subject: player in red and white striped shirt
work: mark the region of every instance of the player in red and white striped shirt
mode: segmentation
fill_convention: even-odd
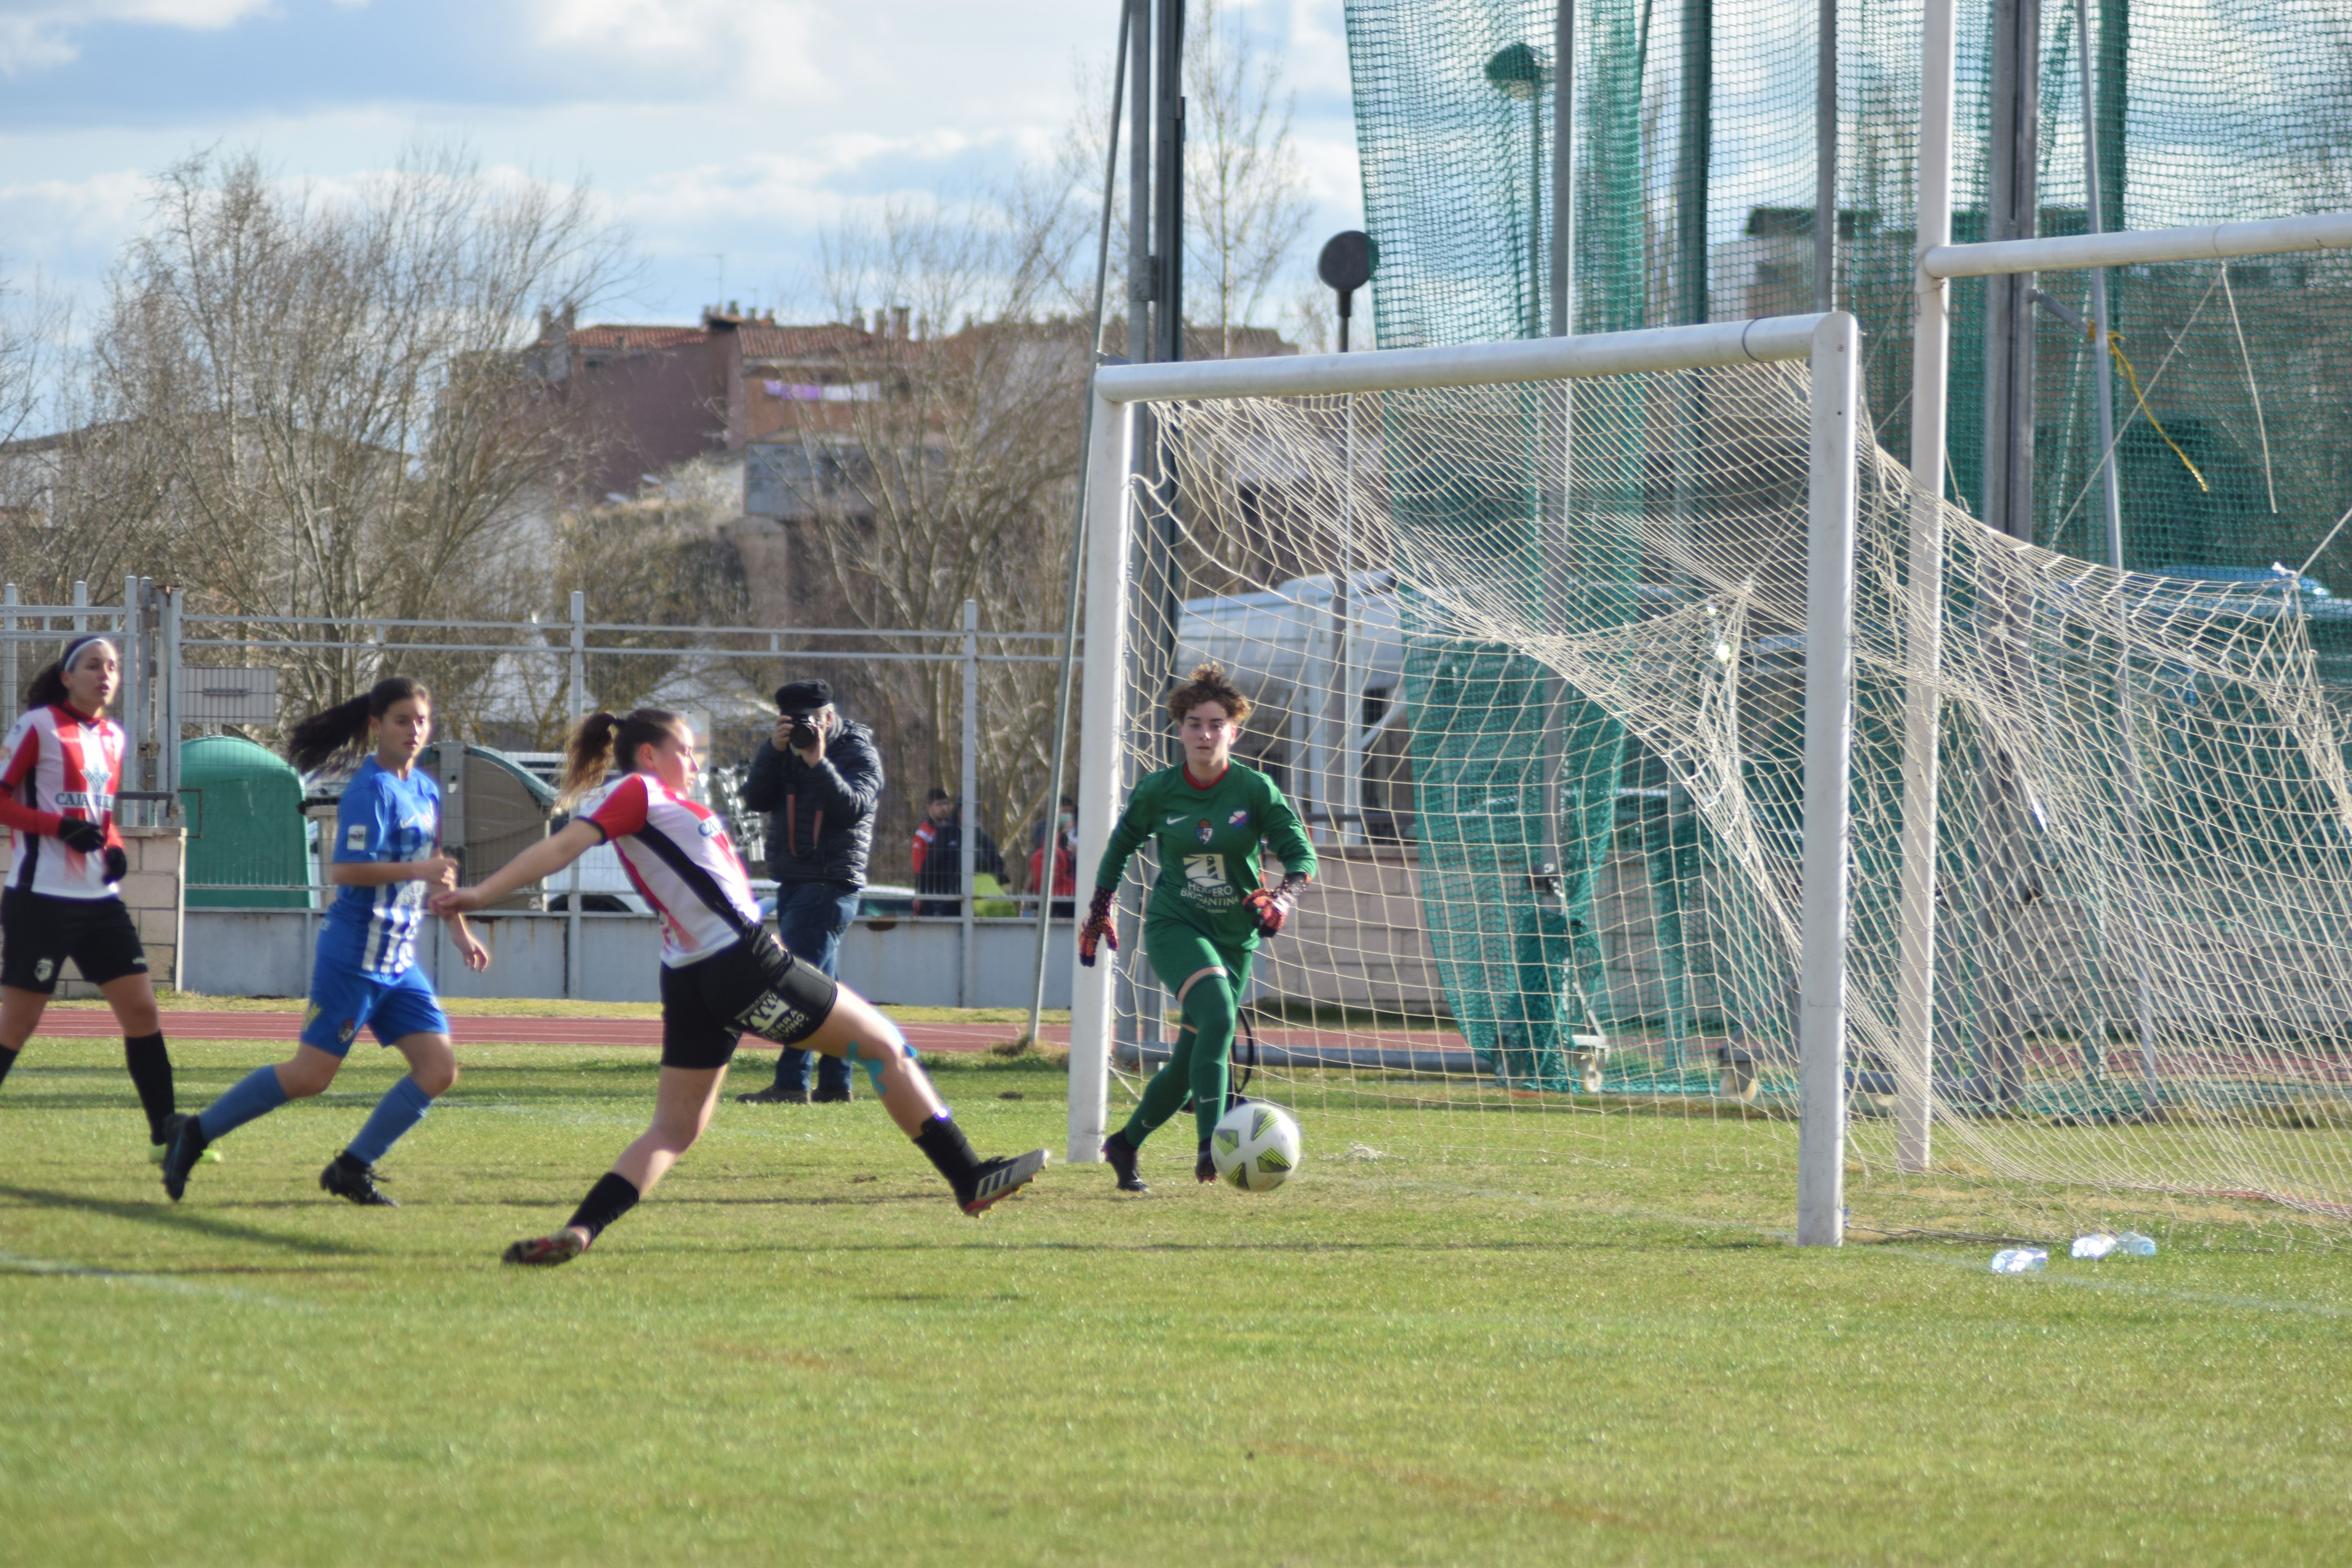
[[[1033,1179],[1047,1162],[1043,1149],[1015,1158],[981,1160],[941,1102],[898,1027],[868,1002],[792,955],[762,924],[747,878],[719,818],[688,796],[698,764],[692,733],[677,714],[640,709],[624,719],[600,712],[584,721],[570,740],[563,798],[576,799],[604,778],[616,755],[626,771],[596,807],[473,887],[436,896],[431,907],[441,915],[474,910],[557,872],[600,842],[613,842],[634,884],[662,919],[664,1045],[655,1121],[593,1187],[562,1231],[513,1244],[504,1256],[512,1264],[569,1262],[654,1187],[706,1129],[741,1034],[865,1063],[887,1113],[948,1179],[963,1211],[976,1215]]]
[[[109,637],[87,634],[69,640],[59,660],[38,672],[27,691],[27,707],[0,742],[0,824],[13,835],[14,852],[0,896],[0,1080],[5,1076],[36,1029],[68,960],[106,997],[123,1031],[127,1067],[150,1123],[152,1158],[159,1159],[178,1122],[171,1067],[138,931],[117,890],[128,863],[112,809],[124,752],[124,731],[103,715],[121,686],[120,656]]]

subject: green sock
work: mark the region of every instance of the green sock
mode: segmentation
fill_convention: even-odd
[[[1229,1081],[1231,1051],[1237,1022],[1237,1008],[1231,983],[1222,975],[1209,975],[1197,980],[1186,995],[1183,1015],[1195,1028],[1190,1079],[1199,1140],[1207,1142],[1224,1110]]]
[[[1190,1089],[1194,1032],[1190,1027],[1180,1032],[1171,1059],[1154,1073],[1122,1132],[1129,1145],[1139,1149],[1146,1138],[1177,1112]]]

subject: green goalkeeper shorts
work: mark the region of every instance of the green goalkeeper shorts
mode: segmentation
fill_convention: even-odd
[[[1145,952],[1156,976],[1171,996],[1178,994],[1189,978],[1205,969],[1223,968],[1237,1002],[1247,984],[1255,954],[1251,951],[1219,943],[1192,925],[1176,920],[1147,921],[1143,931]]]

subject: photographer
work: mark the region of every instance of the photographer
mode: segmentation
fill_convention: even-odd
[[[870,730],[841,719],[833,704],[832,688],[821,679],[789,682],[774,694],[781,718],[752,760],[740,796],[746,807],[768,813],[769,874],[776,880],[779,936],[793,954],[831,976],[836,975],[840,938],[856,915],[865,880],[875,809],[885,778]],[[822,1057],[814,1096],[809,1093],[809,1052],[788,1047],[781,1052],[773,1085],[737,1098],[749,1104],[847,1102],[852,1098],[850,1067],[846,1058]]]

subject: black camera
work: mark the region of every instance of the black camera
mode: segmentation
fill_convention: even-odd
[[[788,738],[791,747],[796,750],[804,750],[816,744],[820,738],[819,731],[806,716],[791,715],[792,726]]]

